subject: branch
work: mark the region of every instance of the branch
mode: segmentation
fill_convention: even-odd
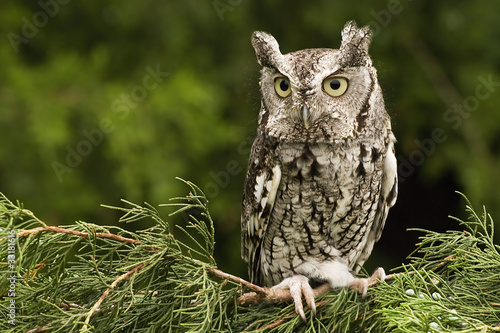
[[[244,285],[244,286],[253,291],[259,293],[266,293],[269,288],[261,287],[245,280],[239,277],[224,272],[220,270],[215,268],[209,267],[207,269],[209,273],[215,276],[223,279],[232,281],[236,283]]]
[[[121,281],[125,279],[129,276],[135,273],[145,265],[144,263],[137,265],[136,267],[117,278],[111,285],[101,296],[91,309],[88,314],[83,327],[82,326],[82,331],[86,331],[87,330],[87,326],[89,323],[92,316],[97,310],[101,305],[104,300],[108,295]]]
[[[254,306],[260,304],[267,303],[271,303],[292,302],[293,300],[292,296],[290,293],[289,289],[283,289],[263,288],[261,289],[266,289],[266,293],[249,292],[242,295],[237,299],[237,304],[243,306]],[[313,289],[314,297],[316,298],[328,292],[331,288],[327,282]],[[402,273],[398,273],[394,274],[386,275],[385,281],[394,279],[396,275],[404,274]],[[370,287],[376,285],[379,281],[374,280],[367,286]]]
[[[253,291],[241,295],[237,300],[237,304],[243,306],[254,306],[260,304],[271,304],[287,302],[292,302],[293,298],[288,289],[277,289],[259,286],[238,277],[215,268],[210,267],[206,270],[214,276],[240,284]],[[62,228],[54,226],[45,226],[18,232],[17,236],[20,237],[41,232],[46,231],[70,234],[82,237],[88,237],[89,233],[80,231]],[[107,289],[96,304],[92,308],[86,321],[86,325],[93,314],[100,305],[104,299],[115,286],[122,280],[142,267],[143,263],[132,270],[126,273],[113,282],[111,288]],[[113,239],[119,241],[133,244],[140,243],[141,241],[109,233],[94,233],[98,237]],[[328,283],[324,283],[313,290],[315,298],[329,291],[330,287]],[[397,274],[391,274],[386,276],[386,280],[392,280]],[[373,286],[376,282],[369,284],[369,287]]]
[[[292,302],[293,298],[288,289],[277,289],[265,287],[261,287],[236,276],[224,272],[215,268],[207,268],[208,272],[214,276],[240,284],[253,291],[241,295],[237,300],[237,305],[244,306],[253,306],[261,304],[271,304],[287,302]],[[327,292],[331,289],[329,283],[325,283],[312,290],[315,298]],[[404,273],[396,273],[394,274],[390,274],[386,276],[385,280],[391,280]],[[370,287],[374,285],[378,282],[374,281],[367,286]]]
[[[229,280],[242,285],[253,291],[241,295],[237,300],[237,304],[243,306],[250,306],[267,303],[272,304],[286,302],[291,302],[293,299],[288,289],[261,287],[236,276],[224,272],[214,268],[207,268],[208,272],[213,275],[226,280]],[[328,291],[331,287],[326,283],[313,290],[315,298],[316,297]]]
[[[62,228],[54,226],[46,226],[27,230],[23,230],[17,233],[17,236],[20,237],[32,234],[35,234],[39,232],[48,231],[62,233],[71,234],[82,237],[88,237],[90,233],[80,231]],[[119,241],[133,244],[142,242],[139,240],[137,240],[110,233],[103,233],[99,232],[94,234],[98,237],[113,239]]]
[[[28,331],[25,333],[41,333],[45,332],[45,329],[49,328],[51,325],[51,323],[48,323],[43,326],[44,327],[39,328],[35,328]]]

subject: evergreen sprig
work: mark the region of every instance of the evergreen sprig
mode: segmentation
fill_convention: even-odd
[[[189,214],[187,227],[179,226],[189,241],[182,242],[174,237],[168,224],[150,204],[138,205],[124,200],[124,207],[106,207],[122,211],[121,222],[153,221],[154,227],[132,233],[120,227],[106,227],[80,221],[72,225],[53,227],[46,224],[22,206],[0,195],[0,263],[3,277],[0,283],[0,331],[5,332],[310,332],[476,332],[500,331],[500,247],[494,243],[493,221],[485,210],[478,216],[468,202],[467,209],[471,217],[466,221],[457,220],[464,230],[439,233],[423,230],[424,235],[412,257],[412,264],[402,266],[386,281],[370,289],[367,297],[363,301],[356,291],[345,289],[333,290],[317,299],[317,315],[314,319],[308,310],[308,323],[295,314],[293,304],[247,307],[237,306],[237,298],[248,289],[258,292],[259,288],[239,278],[218,270],[214,256],[214,225],[208,210],[208,203],[202,191],[191,182],[183,181],[191,188],[188,196],[173,199],[167,206],[175,208],[174,214]]]

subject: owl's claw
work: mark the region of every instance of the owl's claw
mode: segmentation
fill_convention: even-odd
[[[352,289],[356,289],[361,294],[363,299],[366,296],[368,288],[378,283],[378,281],[384,281],[386,277],[385,271],[382,267],[378,267],[372,275],[371,277],[367,278],[357,278],[352,282],[350,286]]]
[[[327,282],[314,289],[310,286],[308,278],[302,275],[295,275],[285,279],[280,283],[270,288],[254,286],[258,290],[241,295],[237,301],[238,305],[249,306],[265,303],[280,303],[293,301],[295,306],[296,313],[306,322],[306,318],[302,301],[302,297],[304,297],[314,318],[316,315],[316,310],[315,297],[326,293],[332,286]],[[379,268],[368,278],[357,278],[351,275],[346,284],[338,284],[334,287],[343,287],[347,286],[358,291],[364,297],[366,296],[368,288],[387,278],[383,268]]]
[[[306,322],[306,317],[304,311],[302,300],[302,297],[304,297],[311,311],[314,318],[316,315],[316,308],[313,290],[309,283],[308,278],[302,275],[294,275],[293,277],[287,278],[277,285],[271,289],[279,288],[284,289],[289,289],[291,295],[293,299],[295,305],[295,309],[296,313],[300,315],[302,319]]]

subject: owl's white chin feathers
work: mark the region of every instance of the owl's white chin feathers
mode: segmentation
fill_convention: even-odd
[[[304,126],[307,130],[310,126],[310,123],[309,116],[310,118],[309,109],[307,106],[302,106],[301,111],[301,115]]]

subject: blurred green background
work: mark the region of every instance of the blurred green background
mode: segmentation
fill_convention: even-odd
[[[213,0],[205,1],[138,1],[56,0],[24,1],[2,0],[0,7],[0,24],[2,35],[0,46],[0,190],[12,200],[18,200],[49,224],[67,224],[80,220],[102,224],[115,224],[118,217],[116,212],[100,207],[101,203],[117,206],[121,197],[139,203],[146,201],[156,206],[172,197],[185,195],[189,189],[174,177],[181,177],[197,184],[206,192],[216,225],[218,261],[223,269],[244,276],[246,269],[240,257],[239,213],[245,170],[259,109],[258,66],[249,40],[254,29],[271,32],[280,43],[283,52],[312,47],[339,47],[340,32],[346,21],[353,19],[360,25],[371,25],[375,33],[371,51],[398,141],[397,153],[401,178],[398,202],[390,213],[383,236],[367,266],[369,271],[380,264],[390,268],[400,264],[412,250],[419,234],[405,229],[415,227],[442,230],[458,227],[457,223],[447,218],[448,214],[463,217],[463,200],[453,191],[462,190],[480,210],[483,203],[500,224],[500,179],[499,175],[500,129],[500,62],[500,2],[488,1],[286,1]],[[173,223],[184,223],[181,218],[171,218]],[[172,211],[160,207],[165,217]],[[132,229],[147,226],[129,225]]]

